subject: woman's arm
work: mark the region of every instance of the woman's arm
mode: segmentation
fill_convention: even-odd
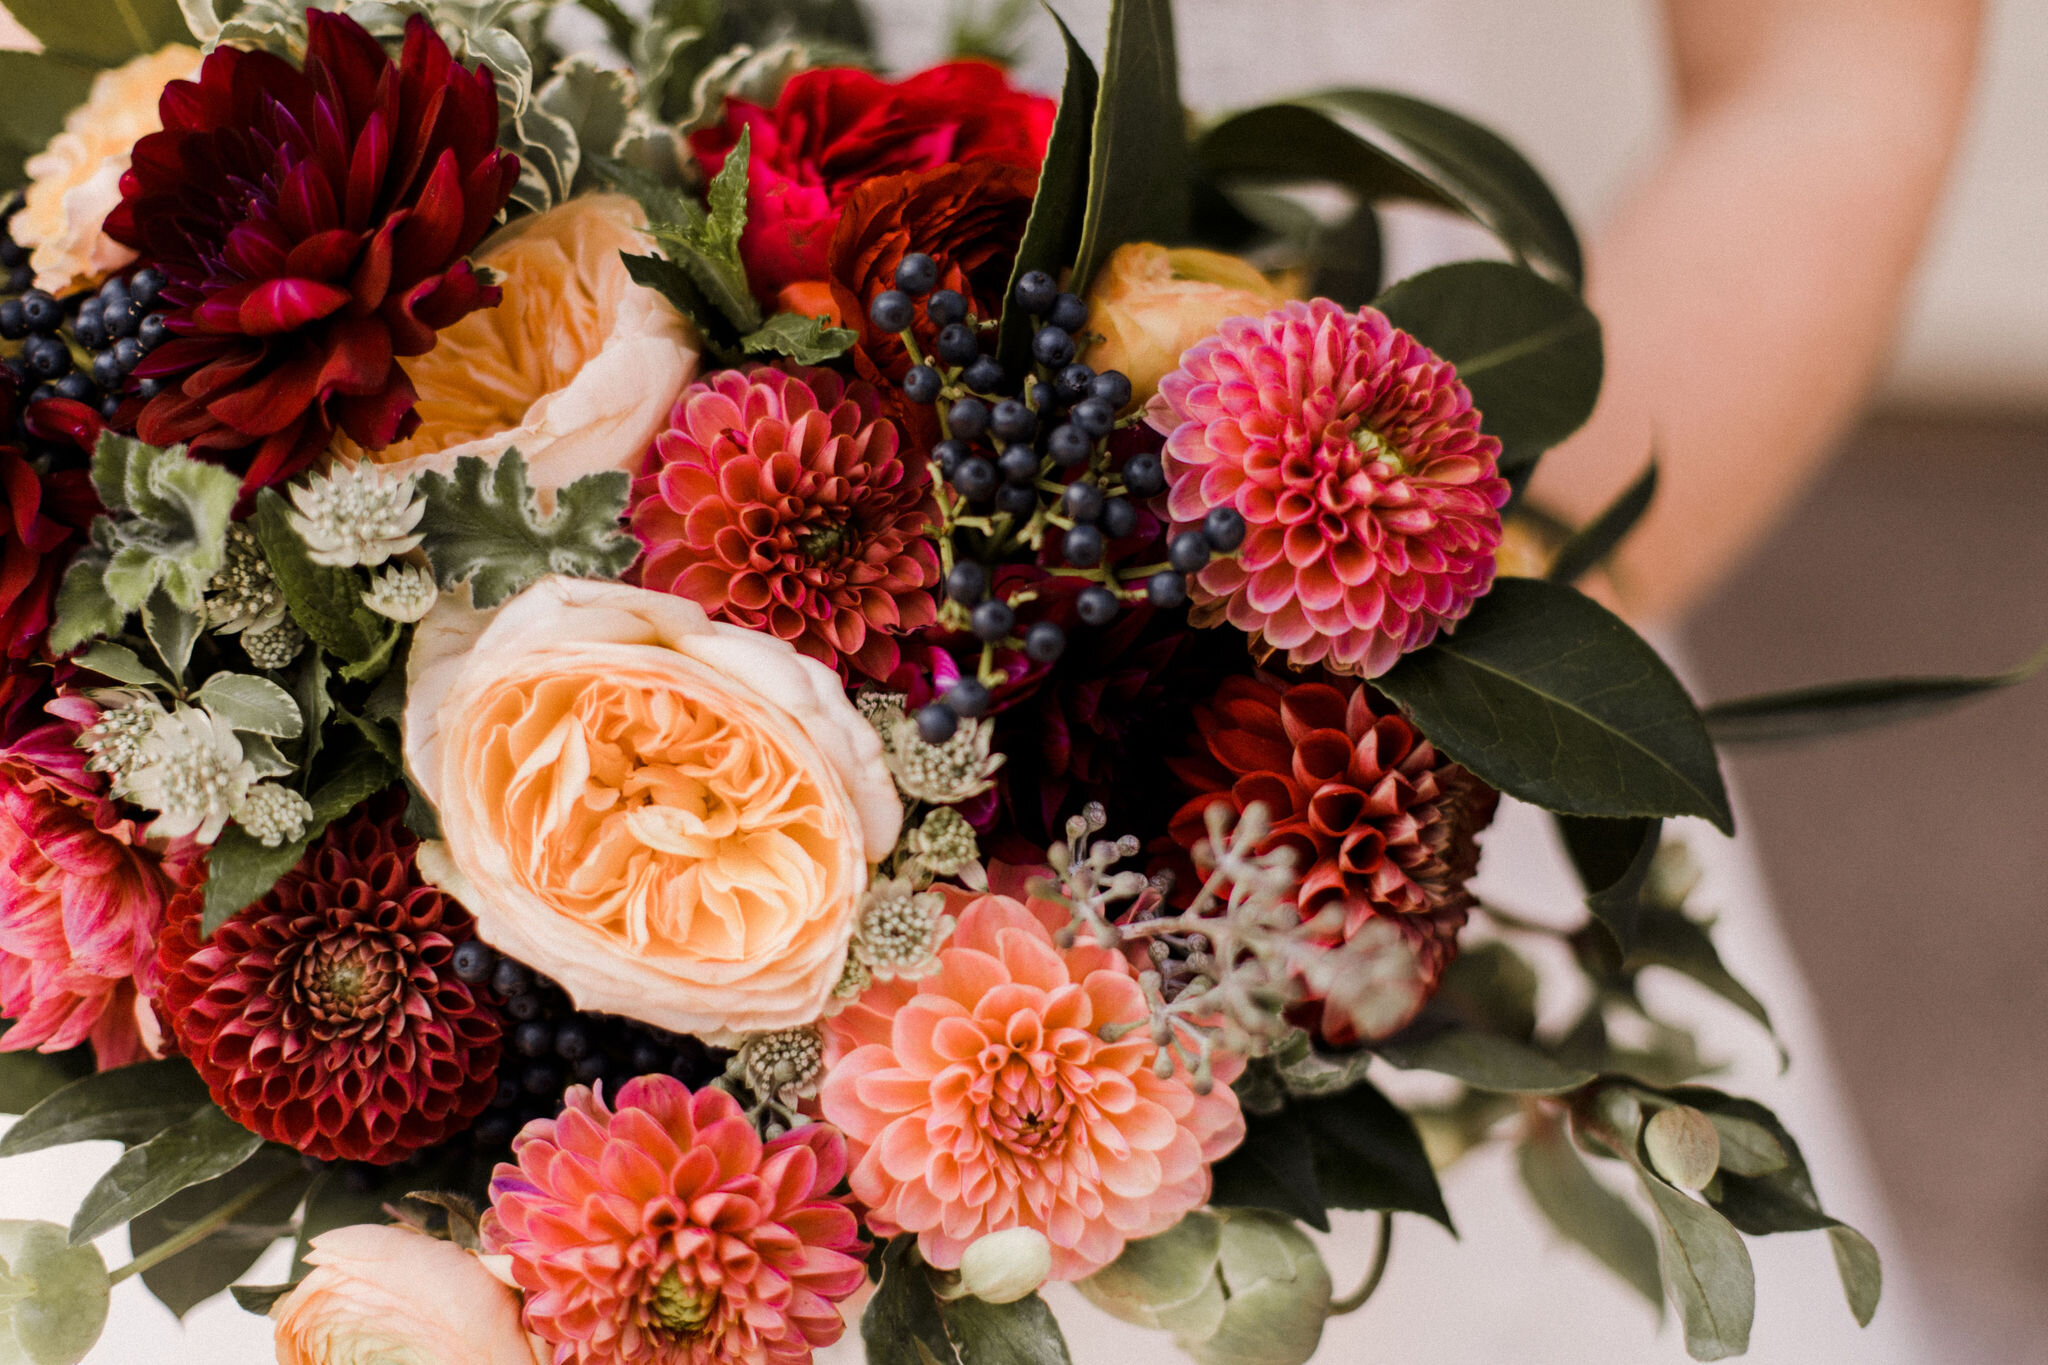
[[[1666,0],[1678,102],[1678,129],[1660,164],[1594,245],[1589,295],[1606,328],[1608,381],[1588,427],[1545,459],[1531,489],[1537,502],[1577,523],[1591,517],[1638,473],[1654,446],[1662,467],[1657,501],[1614,565],[1613,579],[1627,611],[1642,619],[1676,616],[1711,588],[1810,482],[1877,375],[1968,106],[1981,20],[1982,0]]]

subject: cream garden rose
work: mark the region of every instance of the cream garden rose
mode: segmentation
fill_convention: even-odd
[[[29,180],[22,208],[9,225],[16,241],[29,249],[36,287],[58,294],[92,282],[134,260],[136,253],[103,234],[103,221],[121,198],[120,181],[137,140],[160,129],[158,102],[167,83],[195,75],[202,55],[194,48],[174,44],[96,75],[86,103],[73,110],[46,149],[27,160],[23,169]]]
[[[307,1258],[312,1272],[272,1307],[278,1365],[381,1365],[402,1361],[409,1365],[546,1365],[550,1354],[523,1330],[519,1294],[491,1274],[476,1254],[408,1228],[364,1224],[340,1227],[313,1238]]]
[[[526,458],[535,487],[558,487],[590,473],[613,469],[634,473],[676,399],[697,372],[698,348],[690,325],[658,292],[633,284],[619,253],[647,254],[651,247],[638,204],[621,195],[585,195],[542,213],[518,219],[480,246],[474,259],[499,274],[503,297],[498,307],[475,311],[440,333],[431,352],[403,363],[418,394],[419,427],[410,438],[367,453],[340,436],[335,453],[351,459],[366,457],[404,471],[451,468],[463,455],[495,460],[513,446]]]
[[[902,814],[876,733],[846,698],[836,674],[775,637],[712,621],[689,600],[615,583],[550,576],[489,614],[444,598],[418,627],[409,658],[405,756],[417,783],[438,811],[443,839],[422,845],[420,868],[473,911],[483,939],[562,984],[580,1009],[612,1012],[719,1042],[816,1019],[840,975],[871,866],[895,846]]]

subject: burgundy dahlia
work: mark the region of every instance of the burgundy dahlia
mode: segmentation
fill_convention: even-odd
[[[388,1163],[464,1129],[488,1103],[495,1090],[502,1027],[495,1006],[454,975],[454,949],[474,935],[471,917],[462,906],[422,880],[413,863],[418,840],[400,823],[404,800],[393,796],[377,799],[331,827],[268,894],[202,938],[203,890],[195,888],[172,900],[160,956],[164,980],[158,1011],[224,1111],[251,1130],[318,1158]]]
[[[162,273],[170,339],[151,353],[134,373],[164,386],[141,410],[137,434],[155,444],[180,443],[243,470],[245,492],[282,480],[309,464],[338,428],[363,447],[377,449],[415,429],[414,388],[397,360],[430,350],[436,331],[499,298],[462,257],[480,240],[517,180],[517,158],[496,149],[498,105],[490,73],[461,67],[424,17],[409,20],[401,58],[394,63],[372,35],[344,15],[311,10],[303,71],[272,54],[221,46],[206,57],[196,81],[170,83],[161,100],[163,129],[139,141],[105,230]]]
[[[1375,917],[1394,923],[1413,949],[1424,981],[1418,1004],[1435,990],[1475,900],[1466,887],[1479,862],[1476,836],[1492,821],[1498,793],[1448,758],[1364,685],[1352,680],[1291,683],[1265,675],[1228,678],[1211,701],[1195,709],[1202,750],[1195,758],[1172,763],[1174,771],[1195,793],[1172,819],[1173,841],[1186,851],[1205,838],[1204,812],[1219,800],[1237,811],[1262,802],[1274,824],[1263,848],[1292,847],[1301,876],[1296,903],[1305,920],[1334,905],[1343,909],[1342,939],[1348,941]]]
[[[0,656],[15,660],[39,654],[52,617],[55,594],[67,564],[101,507],[85,465],[102,426],[96,412],[64,398],[23,405],[12,373],[0,367],[0,629]]]

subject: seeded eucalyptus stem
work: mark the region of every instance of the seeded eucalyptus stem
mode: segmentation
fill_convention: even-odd
[[[1392,1236],[1392,1214],[1384,1211],[1379,1214],[1378,1233],[1373,1261],[1364,1281],[1353,1293],[1332,1301],[1328,1315],[1334,1317],[1357,1311],[1372,1297],[1381,1283],[1389,1260]]]
[[[290,1169],[266,1182],[252,1186],[173,1236],[134,1257],[129,1263],[110,1273],[109,1284],[115,1284],[146,1271],[188,1249],[228,1224],[237,1215],[260,1199],[280,1189],[298,1177],[300,1172]]]

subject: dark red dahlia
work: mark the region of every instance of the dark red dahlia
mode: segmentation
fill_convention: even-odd
[[[1292,683],[1262,674],[1227,679],[1211,701],[1194,709],[1203,751],[1170,766],[1194,794],[1172,819],[1171,837],[1183,851],[1205,838],[1204,811],[1219,800],[1237,811],[1260,801],[1274,822],[1264,848],[1292,847],[1301,876],[1296,902],[1305,920],[1334,905],[1343,909],[1342,939],[1349,941],[1370,919],[1383,918],[1396,926],[1415,951],[1425,1000],[1456,953],[1457,937],[1475,900],[1466,887],[1478,864],[1477,834],[1492,821],[1498,793],[1449,759],[1365,685],[1354,680]]]
[[[0,525],[0,655],[16,660],[39,654],[50,622],[56,590],[68,563],[101,506],[90,480],[86,461],[102,427],[97,414],[82,404],[58,398],[23,406],[13,374],[0,367],[0,513],[6,518]]]
[[[423,881],[415,867],[416,838],[400,824],[404,798],[394,791],[330,827],[272,891],[201,939],[202,888],[186,891],[171,901],[160,957],[164,984],[158,1007],[180,1050],[193,1062],[220,1108],[253,1131],[318,1158],[388,1163],[466,1128],[494,1095],[502,1027],[495,1006],[454,975],[453,952],[473,935],[473,921],[463,906]]]
[[[206,57],[196,82],[171,82],[161,99],[162,130],[139,141],[105,231],[162,272],[171,340],[152,351],[134,373],[165,385],[141,410],[137,434],[154,444],[180,443],[243,470],[245,492],[283,480],[309,463],[338,428],[363,447],[377,449],[415,429],[414,388],[397,360],[430,350],[436,332],[500,296],[463,260],[504,205],[518,173],[517,158],[496,149],[498,106],[489,71],[462,68],[423,17],[409,21],[401,57],[395,64],[371,35],[345,15],[312,11],[303,71],[272,54],[220,47]]]

